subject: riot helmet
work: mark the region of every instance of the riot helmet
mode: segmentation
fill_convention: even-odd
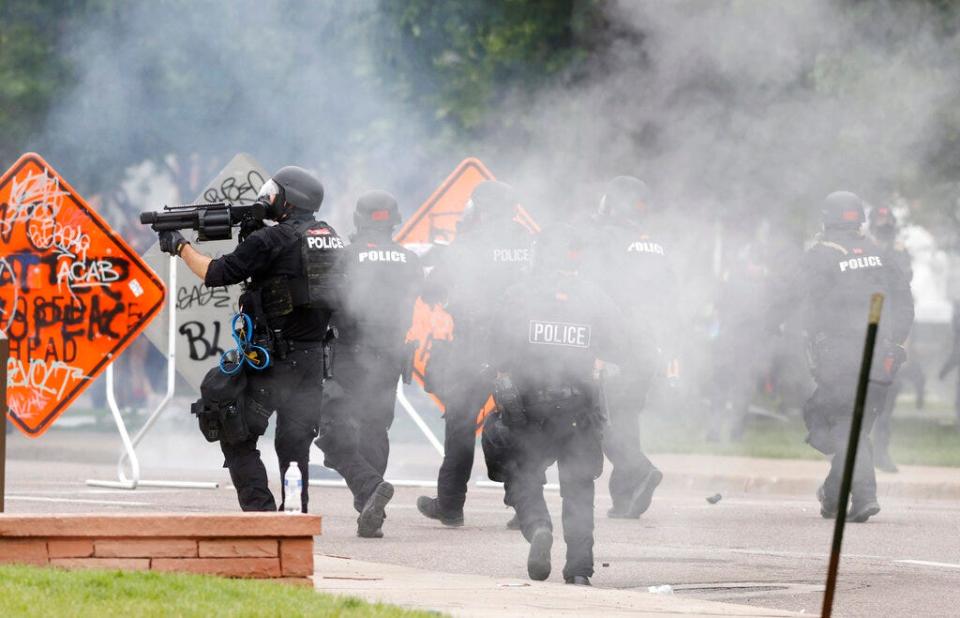
[[[358,199],[353,217],[355,226],[358,231],[364,229],[379,229],[390,231],[402,221],[397,201],[390,193],[379,190],[373,190],[365,193]]]
[[[635,219],[649,214],[651,207],[651,192],[649,187],[644,181],[632,176],[618,176],[608,183],[600,202],[599,212],[600,216],[628,219]]]
[[[858,229],[865,220],[863,201],[856,194],[846,191],[837,191],[828,195],[824,200],[821,207],[822,223],[824,228],[853,229]]]
[[[871,209],[869,216],[869,224],[870,230],[874,237],[880,240],[888,241],[892,241],[896,235],[897,229],[897,219],[891,208],[887,206],[880,206]]]
[[[463,220],[472,224],[479,222],[489,222],[512,218],[519,203],[519,198],[515,190],[511,185],[493,180],[480,182],[473,191],[464,212]]]
[[[296,166],[287,166],[282,168],[262,186],[258,195],[257,201],[264,204],[266,209],[266,218],[278,220],[290,209],[295,209],[306,212],[313,212],[319,209],[322,203],[324,195],[324,188],[319,179],[307,170]]]
[[[567,224],[554,224],[541,230],[533,243],[533,265],[536,270],[554,272],[576,273],[581,266],[583,244],[580,236],[573,227]]]

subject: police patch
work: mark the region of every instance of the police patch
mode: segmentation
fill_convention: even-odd
[[[841,272],[866,268],[878,268],[883,266],[881,258],[877,256],[868,256],[864,257],[856,257],[838,262],[839,266]]]
[[[530,320],[529,325],[529,343],[535,344],[554,345],[582,348],[589,348],[591,338],[591,327],[588,325]]]

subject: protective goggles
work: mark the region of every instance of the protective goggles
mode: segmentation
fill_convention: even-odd
[[[278,197],[282,194],[282,189],[272,178],[262,185],[258,194],[257,201],[265,203],[270,205],[274,205]]]

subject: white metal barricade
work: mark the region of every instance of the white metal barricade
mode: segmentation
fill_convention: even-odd
[[[114,367],[112,362],[106,369],[106,388],[107,402],[121,438],[122,447],[117,466],[117,481],[88,479],[85,484],[92,486],[126,489],[135,489],[141,486],[195,489],[215,489],[219,487],[218,482],[200,482],[165,480],[144,480],[140,478],[141,471],[138,457],[135,449],[151,429],[174,395],[176,380],[175,352],[176,348],[176,292],[177,288],[176,257],[170,255],[168,283],[168,335],[167,358],[167,380],[165,394],[139,431],[131,439],[125,425],[116,400],[114,385]],[[125,466],[129,462],[130,478],[126,475]]]

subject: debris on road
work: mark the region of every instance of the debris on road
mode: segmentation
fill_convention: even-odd
[[[711,504],[715,504],[719,502],[722,498],[721,494],[718,493],[708,497],[707,496],[706,501]]]

